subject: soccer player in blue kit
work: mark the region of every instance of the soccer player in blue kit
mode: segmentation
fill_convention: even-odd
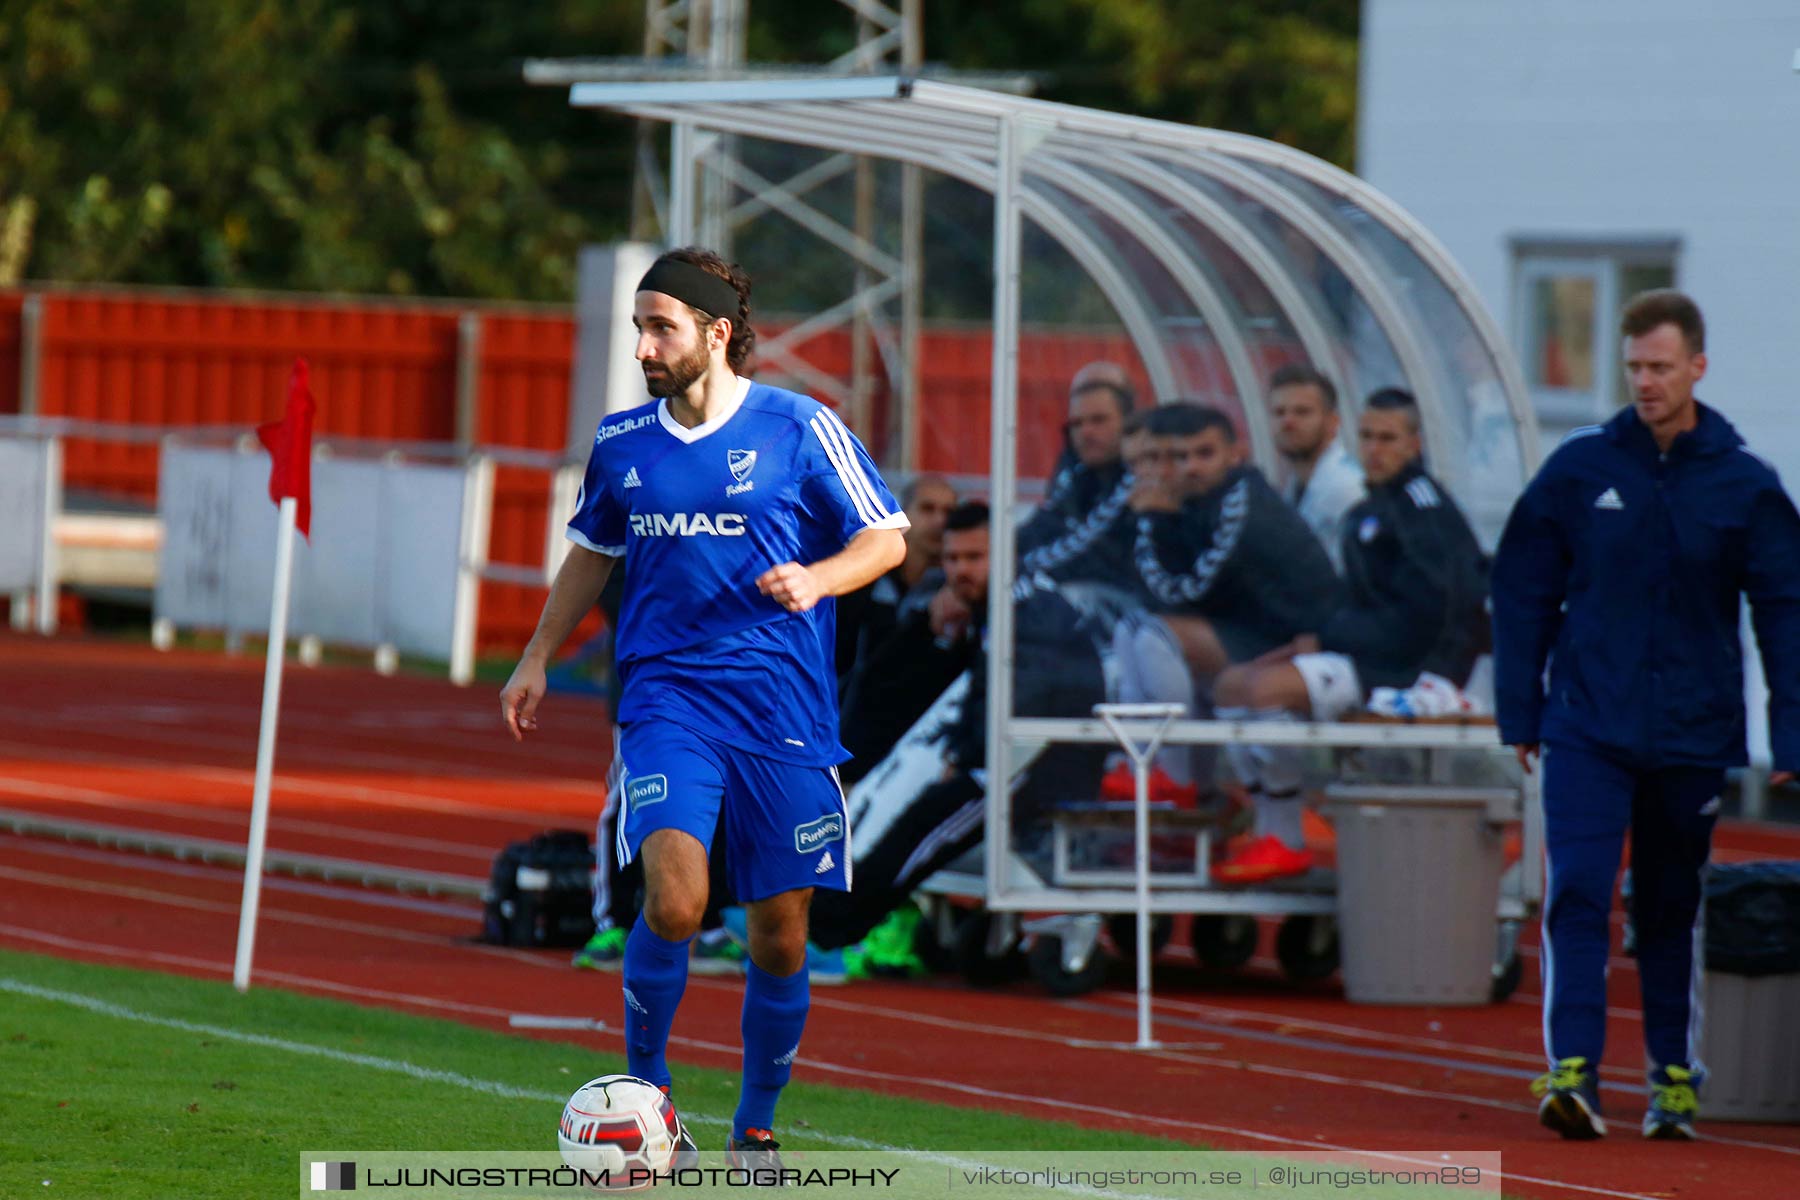
[[[907,519],[860,443],[829,409],[810,398],[739,376],[754,344],[745,273],[709,251],[686,247],[660,256],[640,282],[634,305],[637,351],[652,402],[601,419],[568,538],[575,543],[556,578],[534,635],[501,695],[502,715],[515,738],[534,728],[548,660],[596,600],[617,558],[631,558],[616,640],[624,690],[618,715],[625,808],[615,846],[621,862],[644,860],[646,901],[626,944],[622,979],[629,1071],[666,1089],[672,1082],[665,1051],[708,895],[708,852],[716,827],[725,831],[732,889],[747,909],[750,958],[742,1013],[743,1079],[726,1151],[734,1166],[775,1164],[774,1108],[791,1070],[810,1005],[805,950],[812,890],[850,888],[851,832],[835,765],[848,757],[838,742],[833,598],[867,584],[902,561]]]

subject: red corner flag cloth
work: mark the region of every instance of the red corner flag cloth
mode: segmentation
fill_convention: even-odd
[[[258,437],[269,451],[273,459],[269,488],[270,497],[278,505],[285,496],[296,497],[296,526],[303,536],[309,537],[311,506],[310,464],[313,419],[316,406],[309,389],[307,364],[304,359],[296,359],[290,378],[285,416],[282,420],[259,425],[257,429]]]

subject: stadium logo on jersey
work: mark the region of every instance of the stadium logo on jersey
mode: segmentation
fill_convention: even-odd
[[[1621,498],[1615,488],[1610,487],[1594,501],[1594,507],[1598,509],[1615,510],[1622,511],[1625,507]]]
[[[1359,540],[1364,543],[1372,541],[1380,533],[1380,523],[1378,518],[1371,515],[1364,518],[1360,524],[1358,531]]]
[[[627,489],[636,488],[642,486],[640,477],[637,469],[634,465],[628,471],[622,483],[622,489]]]
[[[735,482],[726,489],[726,496],[738,495],[752,490],[755,484],[747,478],[754,469],[757,459],[757,452],[753,450],[729,450],[728,455],[728,465]]]
[[[806,854],[821,849],[830,843],[842,840],[844,833],[843,818],[835,813],[794,827],[796,853]]]
[[[610,424],[603,424],[598,428],[595,440],[596,444],[603,442],[612,437],[635,430],[649,424],[658,418],[652,414],[631,419],[626,419]]]
[[[626,799],[628,807],[634,811],[646,806],[663,801],[667,798],[667,780],[665,774],[657,774],[628,780],[626,788]]]
[[[631,532],[638,537],[673,536],[690,537],[702,535],[732,537],[746,535],[745,516],[739,513],[676,513],[672,514],[655,513],[651,514],[633,514],[630,519]]]

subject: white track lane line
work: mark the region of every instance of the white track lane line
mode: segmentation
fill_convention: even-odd
[[[1184,1015],[1252,1028],[1262,1032],[1276,1032],[1285,1027],[1342,1037],[1346,1040],[1475,1055],[1536,1067],[1544,1066],[1542,1051],[1526,1052],[1350,1025],[1345,1025],[1288,1015],[1276,1010],[1234,1008],[1164,996],[1154,996],[1152,1010],[1178,1017]],[[1129,993],[1108,990],[1095,993],[1093,998],[1121,1007],[1135,1006],[1135,997]],[[1602,1067],[1603,1074],[1635,1084],[1640,1081],[1641,1072],[1623,1067]]]
[[[271,906],[260,909],[263,916],[281,923],[357,934],[378,939],[450,949],[460,948],[538,968],[565,970],[566,965],[526,951],[500,946],[455,942],[450,935],[419,933],[369,923],[291,911]],[[123,884],[109,884],[0,865],[0,878],[96,895],[109,896],[201,912],[235,917],[240,911],[239,903],[214,901]]]
[[[131,852],[128,860],[121,852],[30,837],[8,837],[0,833],[0,848],[36,856],[100,864],[113,871],[126,870],[191,879],[241,888],[244,870]],[[374,889],[270,875],[264,879],[264,890],[287,892],[355,906],[400,910],[456,920],[479,921],[484,911],[479,900],[432,899]]]
[[[1438,1091],[1250,1061],[1242,1056],[1214,1057],[1172,1049],[1144,1052],[1145,1057],[1187,1064],[1246,1070],[1256,1074],[1366,1091],[1467,1104],[1515,1113],[1535,1113],[1535,1106],[1459,1093]],[[814,995],[815,1007],[964,1032],[1065,1046],[1072,1049],[1117,1053],[1122,1042],[1071,1038]],[[139,888],[117,889],[52,875],[30,880],[87,892],[130,893],[130,898],[204,910],[236,912],[236,906],[176,897]],[[413,935],[358,923],[342,922],[344,929],[374,937],[443,945],[442,939],[426,935]],[[561,964],[498,947],[472,945],[468,948],[508,957],[517,956],[537,967],[562,969]],[[1716,1137],[1712,1140],[1800,1156],[1800,1149],[1765,1143]],[[690,978],[690,986],[741,991],[741,985],[701,977]],[[331,919],[282,913],[279,919],[298,924],[329,924]],[[0,875],[39,875],[0,867]]]
[[[1256,1143],[1300,1150],[1359,1154],[1395,1162],[1422,1165],[1427,1161],[1403,1154],[1360,1149],[1319,1140],[1310,1141],[1243,1128],[1114,1110],[1115,1115],[1132,1122],[1237,1138]],[[945,1080],[906,1076],[820,1062],[809,1057],[802,1060],[808,1067],[859,1078],[876,1078],[917,1088],[936,1088],[975,1097],[1064,1111],[1089,1112],[1088,1105],[953,1083]],[[76,1004],[94,1011],[116,1016],[128,1011],[99,998],[60,993],[0,977],[0,988]],[[1655,1196],[1564,1182],[1507,1172],[1505,1178],[1563,1191],[1628,1200],[1658,1200]],[[254,1044],[340,1060],[347,1052],[305,1043],[276,1044],[284,1040],[203,1026],[199,1031],[234,1040],[262,1039]],[[0,935],[21,936],[88,952],[128,958],[138,954],[131,949],[41,935],[12,926],[0,925]],[[807,1135],[828,1143],[888,1151],[908,1149],[812,1129]],[[452,1006],[428,997],[409,997],[341,986],[331,989],[430,1008]],[[354,1056],[358,1065],[411,1073],[433,1069],[370,1056]],[[552,1093],[538,1093],[482,1080],[476,1090],[503,1088],[527,1098],[559,1103],[566,1098]],[[673,1037],[671,1042],[739,1058],[742,1048]],[[229,963],[183,959],[180,965],[205,969],[223,976],[230,973]],[[507,1011],[457,1004],[455,1010],[506,1019]],[[292,979],[296,986],[305,989],[322,987],[324,980]],[[724,1125],[727,1119],[694,1114],[695,1122]],[[174,1019],[135,1014],[150,1023],[168,1023]],[[619,1035],[611,1029],[597,1032],[598,1036],[617,1041]],[[437,1076],[442,1082],[454,1082],[453,1073],[441,1072]]]
[[[401,758],[419,757],[437,763],[443,738],[480,739],[479,751],[508,761],[520,751],[502,735],[503,724],[486,701],[449,707],[406,705],[339,709],[305,708],[290,703],[281,716],[283,730],[328,734],[334,742],[349,736],[381,742],[380,753],[398,750]],[[88,703],[22,711],[0,704],[0,721],[17,714],[49,725],[64,726],[72,723],[99,724],[111,729],[127,728],[190,729],[205,734],[227,731],[254,739],[258,716],[253,705],[175,701],[163,703],[94,705]],[[592,766],[586,751],[558,743],[534,744],[530,754],[540,762],[561,760],[580,770]],[[571,721],[580,717],[597,729],[611,720],[603,704],[585,714],[570,712]]]
[[[1532,1067],[1543,1066],[1543,1054],[1477,1045],[1464,1042],[1335,1023],[1285,1014],[1279,1011],[1234,1008],[1164,996],[1153,996],[1153,1013],[1164,1013],[1173,1017],[1188,1016],[1265,1033],[1293,1029],[1342,1038],[1348,1043],[1370,1043],[1380,1046],[1405,1047],[1433,1051],[1469,1054]],[[1092,994],[1091,999],[1121,1008],[1135,1007],[1135,995],[1104,989]]]
[[[229,827],[241,833],[247,830],[248,809],[239,810],[213,804],[148,801],[125,793],[47,783],[13,774],[0,773],[0,794],[86,805],[106,810],[126,810],[148,814],[171,816]],[[342,842],[361,843],[374,838],[382,844],[444,855],[490,861],[496,851],[489,847],[404,836],[382,831],[270,814],[270,832],[280,830],[326,837]]]
[[[1120,1043],[1096,1039],[1078,1039],[899,1010],[824,997],[813,998],[817,1007],[996,1037],[1059,1045],[1073,1049],[1092,1049],[1115,1053]],[[238,912],[235,904],[203,900],[126,885],[107,884],[0,866],[0,877],[98,895],[105,895],[228,916]],[[1452,1100],[1466,1099],[1458,1095],[1242,1061],[1243,1069],[1274,1076],[1388,1092],[1412,1097]],[[265,912],[273,920],[296,925],[331,928],[381,939],[444,946],[441,936],[408,933],[362,923],[292,913],[272,907]],[[1200,1065],[1239,1066],[1241,1060],[1203,1057],[1170,1050],[1155,1052],[1152,1057]],[[561,969],[561,964],[505,948],[470,945],[471,949],[525,962],[538,967]],[[1485,1099],[1466,1098],[1468,1102],[1511,1111],[1533,1111],[1526,1106]],[[742,985],[716,984],[736,992]],[[702,977],[690,983],[712,984]]]
[[[465,816],[517,826],[522,820],[542,819],[557,813],[475,804],[443,798],[432,793],[342,784],[282,772],[273,779],[276,793],[285,791],[435,813]],[[0,738],[0,750],[13,750],[16,756],[41,761],[122,767],[153,772],[161,776],[184,777],[249,790],[254,784],[254,771],[194,764],[175,764],[150,758],[86,751],[68,751]],[[548,780],[492,779],[494,789],[513,788],[529,792],[559,786]],[[592,790],[593,814],[597,817],[603,798],[603,782],[597,780]],[[572,798],[586,799],[590,794],[585,784],[567,784]]]
[[[1131,1053],[1160,1060],[1233,1069],[1353,1089],[1382,1092],[1409,1097],[1448,1101],[1519,1113],[1536,1114],[1536,1103],[1519,1103],[1452,1092],[1445,1092],[1253,1062],[1238,1054],[1227,1057],[1212,1057],[1172,1048],[1168,1050]],[[994,1037],[1003,1037],[1060,1045],[1078,1049],[1101,1049],[1116,1053],[1124,1043],[1066,1037],[842,1000],[813,994],[813,1006]],[[1800,1147],[1715,1136],[1709,1132],[1706,1139],[1800,1157]]]
[[[1609,970],[1618,970],[1622,971],[1635,969],[1636,959],[1622,955],[1614,954],[1607,958],[1606,963]],[[1522,944],[1517,947],[1517,952],[1521,958],[1536,960],[1541,960],[1541,947],[1537,945],[1526,945]]]
[[[505,740],[504,727],[496,714],[489,739],[499,745],[479,749],[492,760],[474,768],[465,763],[446,763],[438,746],[422,746],[417,753],[386,753],[351,749],[340,742],[325,747],[312,742],[293,747],[292,754],[327,753],[333,763],[368,770],[431,773],[462,779],[482,779],[503,773],[518,752]],[[235,751],[255,744],[256,721],[243,722],[243,732],[222,734],[188,730],[180,726],[142,722],[124,727],[129,736],[148,741],[197,749]],[[39,712],[0,708],[0,720],[13,727],[34,726],[62,731],[87,728],[99,736],[119,737],[122,726],[117,720],[80,710],[53,716]],[[539,746],[532,750],[535,766],[557,761],[571,770],[592,765],[579,751],[556,746]],[[284,713],[282,726],[292,728],[290,718]],[[599,719],[595,728],[605,728],[606,718]],[[218,724],[207,724],[202,730],[218,729]]]
[[[1640,1009],[1622,1007],[1608,1006],[1605,1010],[1607,1017],[1642,1023],[1642,1014]],[[1517,992],[1507,1001],[1512,1004],[1526,1005],[1541,1010],[1544,998],[1539,994]]]

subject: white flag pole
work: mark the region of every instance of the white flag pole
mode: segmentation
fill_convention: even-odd
[[[233,982],[239,993],[249,989],[260,895],[287,626],[297,512],[297,498],[288,495],[280,500],[275,572],[251,820]]]

